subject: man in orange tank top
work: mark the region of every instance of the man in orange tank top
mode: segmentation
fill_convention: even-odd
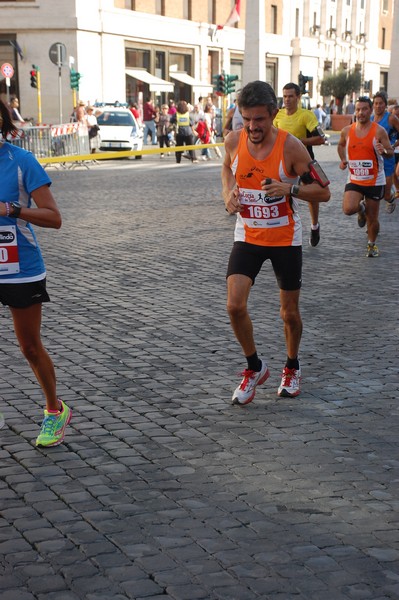
[[[366,253],[366,257],[379,257],[379,252],[376,242],[379,230],[379,222],[378,218],[380,201],[384,198],[386,181],[383,156],[392,157],[394,153],[386,130],[376,123],[371,121],[371,117],[373,109],[372,101],[367,97],[360,97],[355,104],[355,114],[356,122],[343,128],[337,148],[339,156],[341,160],[339,168],[343,170],[349,168],[348,178],[343,197],[343,212],[347,215],[357,214],[359,227],[364,227],[367,222],[368,241]]]
[[[233,249],[230,256],[227,274],[227,308],[233,330],[247,361],[242,380],[233,393],[232,402],[242,406],[253,400],[257,386],[265,382],[270,375],[266,362],[258,357],[252,325],[247,306],[250,290],[264,262],[270,259],[280,290],[280,314],[284,324],[287,358],[278,392],[278,396],[298,396],[301,377],[298,355],[302,329],[302,322],[299,309],[302,261],[302,234],[300,218],[297,209],[297,199],[309,202],[324,202],[330,199],[329,183],[318,163],[309,161],[310,157],[304,145],[294,136],[273,126],[273,120],[277,113],[277,99],[270,85],[259,80],[246,85],[239,94],[238,103],[245,127],[238,131],[231,131],[225,141],[225,156],[222,168],[223,196],[227,212],[237,215]]]

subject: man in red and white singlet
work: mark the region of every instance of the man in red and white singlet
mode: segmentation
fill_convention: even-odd
[[[367,257],[379,257],[379,252],[376,241],[379,230],[379,222],[378,218],[380,201],[384,198],[386,181],[383,156],[392,157],[394,153],[386,130],[371,119],[373,108],[372,101],[367,97],[360,97],[355,104],[355,123],[342,129],[337,148],[341,161],[339,167],[343,170],[348,167],[349,171],[343,198],[343,212],[347,215],[358,214],[358,226],[364,227],[367,222],[368,241],[366,253]]]
[[[227,308],[233,330],[247,360],[247,367],[244,371],[242,381],[233,393],[232,404],[245,405],[252,401],[255,395],[256,386],[264,383],[270,374],[266,362],[258,357],[254,338],[252,322],[249,315],[247,305],[251,288],[264,262],[270,259],[280,290],[280,313],[283,320],[287,352],[287,358],[278,392],[278,396],[298,396],[301,376],[298,355],[302,329],[302,322],[299,309],[302,263],[302,233],[300,217],[297,211],[297,199],[312,202],[326,202],[330,197],[328,182],[318,164],[313,165],[305,146],[291,134],[273,127],[273,120],[277,112],[277,99],[270,85],[259,80],[248,84],[240,92],[238,103],[245,127],[238,131],[231,131],[225,141],[225,156],[222,169],[223,199],[228,213],[237,215],[233,249],[230,256],[227,274]]]

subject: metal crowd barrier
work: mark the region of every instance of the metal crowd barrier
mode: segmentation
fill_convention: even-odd
[[[32,152],[38,159],[54,157],[77,156],[85,155],[90,153],[88,130],[87,126],[76,123],[68,123],[66,124],[25,127],[18,130],[18,134],[14,137],[8,140],[13,144]],[[69,167],[73,167],[74,161],[68,161]],[[67,163],[59,162],[65,167]],[[77,159],[76,163],[82,162]]]

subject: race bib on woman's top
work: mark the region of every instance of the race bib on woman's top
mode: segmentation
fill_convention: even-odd
[[[0,276],[14,274],[20,272],[20,268],[18,252],[16,226],[14,225],[7,225],[5,226],[0,226]]]
[[[239,200],[243,207],[243,210],[240,215],[246,225],[252,228],[270,228],[286,226],[289,222],[288,209],[285,196],[270,196],[265,192],[261,190],[257,190],[240,188],[239,195]]]

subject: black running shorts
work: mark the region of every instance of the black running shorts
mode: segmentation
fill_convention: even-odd
[[[227,272],[227,277],[234,274],[240,274],[245,275],[251,278],[254,285],[256,277],[260,271],[263,264],[266,260],[270,260],[280,289],[288,291],[293,291],[301,288],[302,276],[302,246],[272,247],[268,247],[241,242],[234,242],[233,248],[230,255]]]
[[[10,306],[12,308],[26,308],[34,304],[46,302],[50,302],[50,298],[46,290],[46,278],[39,281],[27,283],[12,283],[2,284],[0,281],[0,302],[4,305]]]
[[[379,186],[364,186],[352,183],[347,183],[345,187],[345,191],[354,191],[358,192],[363,196],[370,199],[377,201],[382,200],[385,194],[385,185]]]

